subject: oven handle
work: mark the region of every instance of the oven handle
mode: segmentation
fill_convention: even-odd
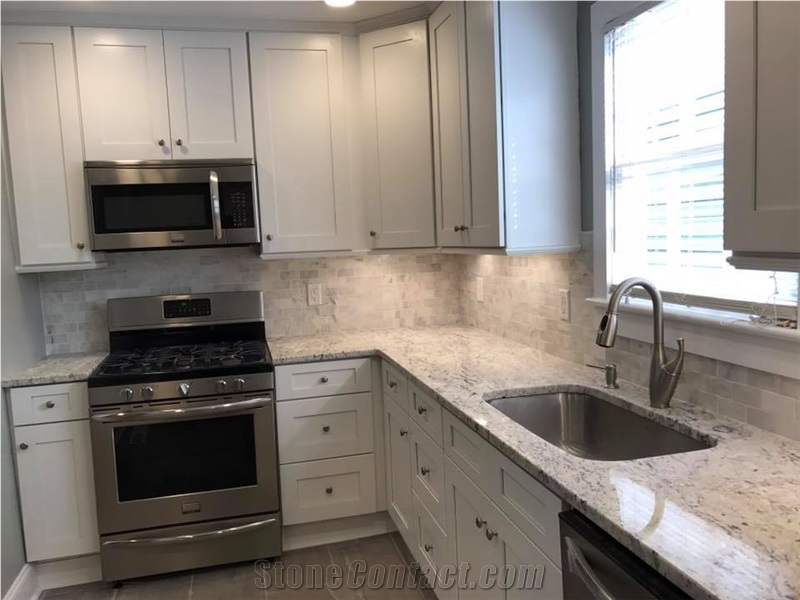
[[[213,222],[214,240],[222,240],[222,229],[220,209],[219,184],[219,178],[216,171],[211,170],[209,173],[209,179],[211,202]]]
[[[168,545],[198,542],[230,536],[245,533],[271,525],[277,522],[276,518],[268,519],[233,527],[194,534],[181,535],[177,536],[133,539],[123,540],[110,540],[102,542],[102,546],[134,547]]]
[[[146,421],[161,421],[183,419],[211,415],[219,415],[243,412],[266,406],[273,400],[269,397],[263,397],[234,402],[215,404],[207,406],[145,411],[96,413],[91,416],[92,420],[101,423],[112,423]]]

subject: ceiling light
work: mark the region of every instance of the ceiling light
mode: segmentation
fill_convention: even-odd
[[[351,6],[355,4],[356,0],[324,0],[325,4],[332,7],[346,7]]]

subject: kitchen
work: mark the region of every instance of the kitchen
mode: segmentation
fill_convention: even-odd
[[[780,3],[367,2],[345,6],[316,2],[3,2],[2,567],[2,598],[248,597],[537,598],[793,598],[800,595],[800,336],[797,331],[800,260],[800,4]],[[420,567],[405,589],[272,589],[258,577],[284,564],[350,569],[362,559],[369,565]],[[539,567],[526,590],[480,584],[486,566]],[[472,565],[457,585],[445,585],[449,565]]]

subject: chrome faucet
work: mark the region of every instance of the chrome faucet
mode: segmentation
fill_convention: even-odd
[[[684,359],[684,338],[677,338],[678,352],[674,360],[668,361],[663,340],[664,329],[663,324],[663,302],[660,292],[651,282],[642,278],[634,277],[625,280],[619,285],[610,298],[607,310],[600,323],[595,343],[602,347],[609,348],[614,346],[617,333],[619,304],[624,295],[633,287],[640,286],[650,295],[653,305],[654,332],[653,351],[650,368],[649,391],[651,406],[655,408],[668,408],[682,371]]]

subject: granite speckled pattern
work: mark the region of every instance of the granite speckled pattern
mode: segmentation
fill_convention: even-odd
[[[2,387],[7,388],[54,384],[86,380],[92,372],[108,354],[106,353],[77,353],[56,355],[47,357],[24,369],[2,380]]]
[[[670,410],[649,409],[646,390],[626,383],[612,393],[602,387],[603,374],[482,331],[461,326],[348,333],[334,335],[270,340],[270,347],[277,364],[284,364],[379,355],[400,367],[435,394],[446,407],[515,462],[693,597],[738,600],[797,599],[800,593],[800,444],[676,400]],[[604,462],[581,459],[543,441],[487,404],[486,400],[557,390],[586,391],[716,444],[713,448],[696,452],[628,461]]]

